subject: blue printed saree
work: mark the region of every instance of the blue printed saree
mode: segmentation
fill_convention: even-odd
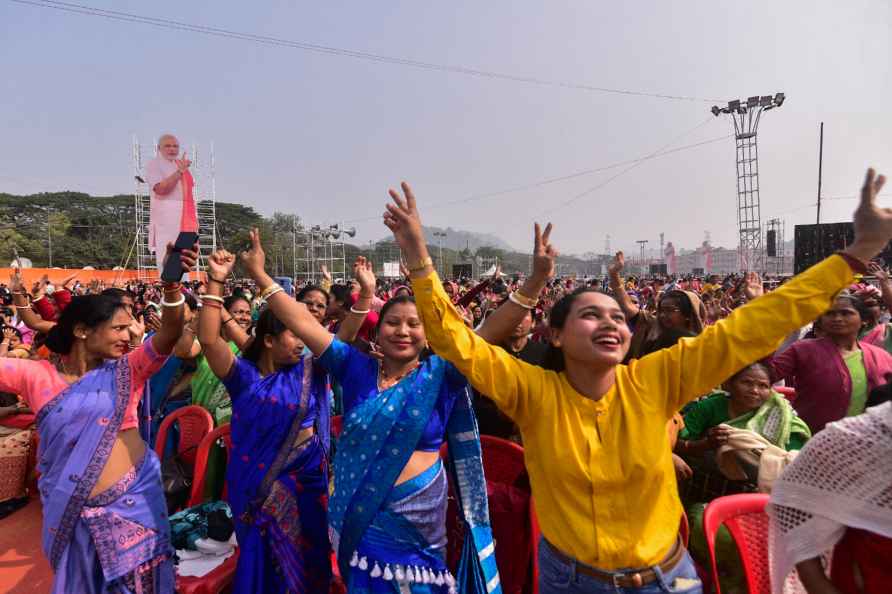
[[[501,592],[489,520],[478,434],[466,382],[449,363],[435,356],[425,359],[418,368],[390,389],[377,392],[377,362],[335,338],[318,362],[343,385],[346,411],[334,463],[335,487],[329,518],[340,570],[351,594],[380,593],[444,594],[451,593]],[[439,461],[416,477],[395,486],[395,482],[431,424],[437,424],[449,441],[453,478],[467,527],[462,557],[456,576],[449,571],[445,564],[447,491],[446,470]]]
[[[123,420],[130,393],[130,367],[126,357],[92,370],[44,406],[37,417],[40,438],[39,489],[44,510],[43,548],[55,572],[53,593],[173,593],[174,575],[165,500],[160,479],[160,465],[153,451],[148,448],[143,458],[113,486],[90,497],[110,454]]]

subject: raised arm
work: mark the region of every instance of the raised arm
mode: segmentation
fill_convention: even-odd
[[[202,300],[202,306],[199,316],[198,338],[204,355],[210,368],[217,377],[222,379],[227,377],[235,361],[235,357],[221,335],[221,315],[224,310],[223,305],[223,295],[226,279],[235,264],[235,259],[234,255],[224,250],[217,250],[208,260],[208,281],[207,290]],[[234,321],[226,326],[237,326]]]
[[[265,271],[265,255],[260,238],[259,230],[255,228],[251,232],[251,249],[241,253],[242,264],[255,283],[276,317],[304,343],[316,356],[320,356],[329,346],[333,337],[309,312],[305,305],[296,301],[284,292]]]
[[[853,282],[853,268],[865,273],[867,262],[884,248],[892,235],[892,209],[880,209],[873,202],[885,180],[882,175],[877,178],[871,168],[868,173],[854,221],[856,240],[842,255],[835,255],[814,266],[780,288],[736,309],[729,317],[709,327],[696,338],[683,339],[676,346],[653,353],[629,367],[633,373],[640,373],[642,382],[654,382],[653,393],[669,394],[668,408],[672,411],[678,410],[686,402],[706,392],[746,365],[761,359],[774,351],[789,333],[815,319],[829,307],[835,295]]]
[[[544,385],[550,373],[516,359],[500,348],[491,345],[468,328],[444,291],[440,280],[434,270],[424,239],[414,196],[407,183],[402,183],[403,199],[395,190],[389,190],[394,203],[388,205],[383,221],[391,229],[407,260],[419,315],[424,325],[427,340],[436,354],[452,363],[478,391],[490,397],[501,410],[520,424],[536,414],[539,398],[548,397]],[[552,373],[554,381],[558,377]]]
[[[533,272],[525,282],[521,289],[515,293],[514,299],[509,299],[485,319],[477,334],[491,344],[499,344],[506,340],[524,317],[529,309],[530,302],[535,302],[546,285],[549,279],[554,276],[555,262],[558,253],[549,240],[552,226],[549,222],[543,234],[538,223],[535,223],[534,230]]]
[[[52,321],[44,320],[34,312],[28,298],[20,272],[18,268],[14,268],[10,278],[9,288],[13,295],[13,304],[15,305],[17,314],[27,327],[37,332],[48,333],[56,323]]]
[[[892,311],[892,279],[891,281],[889,275],[877,262],[872,262],[868,265],[868,269],[877,279],[880,287],[882,298],[887,310]]]
[[[163,311],[160,329],[152,336],[152,345],[156,353],[163,355],[168,355],[172,352],[184,329],[184,319],[185,299],[179,282],[164,285],[163,291],[164,297],[162,301]],[[196,264],[198,247],[196,244],[192,250],[184,250],[180,252],[182,266],[184,273],[189,272]],[[167,249],[169,254],[173,246],[168,244]]]
[[[353,268],[354,276],[360,285],[359,297],[356,302],[351,308],[347,316],[341,323],[336,336],[342,341],[349,343],[354,341],[371,309],[376,283],[376,278],[373,271],[371,262],[367,261],[364,257],[358,256]]]
[[[637,316],[640,310],[638,306],[633,303],[626,290],[621,275],[624,268],[624,253],[619,250],[615,255],[608,268],[608,274],[609,284],[615,299],[626,316],[627,320],[631,321]]]

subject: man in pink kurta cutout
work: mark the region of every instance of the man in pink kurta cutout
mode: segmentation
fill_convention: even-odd
[[[145,172],[147,182],[151,190],[150,215],[148,234],[149,248],[155,252],[158,269],[162,270],[167,243],[174,243],[180,231],[198,232],[197,213],[193,193],[194,180],[189,169],[191,162],[184,151],[178,159],[180,147],[177,138],[170,134],[165,134],[160,137],[158,144],[158,155],[147,164]]]

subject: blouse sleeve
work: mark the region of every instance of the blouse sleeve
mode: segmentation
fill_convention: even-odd
[[[682,338],[676,346],[658,351],[630,364],[629,369],[635,381],[645,387],[641,394],[660,400],[652,403],[665,411],[667,420],[687,402],[711,390],[743,367],[765,357],[776,350],[789,333],[815,319],[830,307],[834,295],[853,282],[853,273],[848,263],[838,255],[829,258],[805,271],[783,286],[737,309],[727,318],[707,328],[697,338]]]
[[[0,391],[10,393],[22,397],[32,410],[37,410],[40,405],[56,394],[51,394],[51,388],[46,384],[47,372],[46,363],[27,359],[3,358],[0,362]],[[46,390],[46,394],[40,394],[40,390]]]
[[[520,424],[535,414],[542,398],[554,398],[546,386],[548,372],[541,368],[530,365],[510,355],[499,347],[491,345],[468,328],[446,294],[436,273],[432,272],[428,277],[412,279],[413,288],[419,313],[424,325],[427,340],[436,354],[453,364],[473,387],[493,400],[503,412]]]
[[[365,356],[354,347],[334,337],[328,347],[318,359],[319,364],[335,379],[342,383],[347,379],[348,373],[357,358]]]
[[[235,400],[240,396],[248,391],[251,385],[260,379],[260,375],[256,367],[249,361],[241,357],[236,357],[234,362],[228,374],[222,381],[232,399]]]
[[[135,385],[141,385],[146,381],[160,369],[168,359],[168,355],[161,355],[156,352],[153,346],[151,337],[142,343],[139,347],[127,354],[127,356],[131,371],[132,383]]]

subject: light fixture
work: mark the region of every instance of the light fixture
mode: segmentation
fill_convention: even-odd
[[[774,100],[774,102],[777,107],[779,107],[784,103],[785,99],[785,95],[783,92],[779,92],[775,95]]]
[[[758,96],[752,96],[747,99],[747,108],[754,108],[758,106],[760,101],[760,97]]]

